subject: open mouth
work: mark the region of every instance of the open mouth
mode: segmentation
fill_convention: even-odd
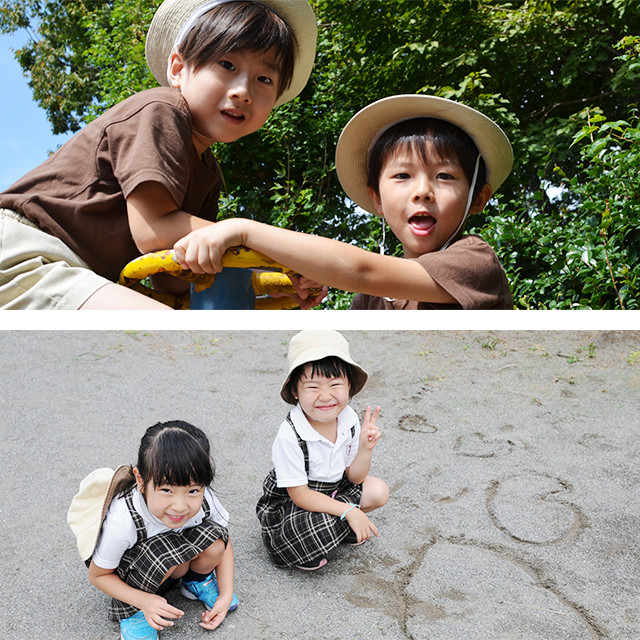
[[[245,120],[245,115],[237,111],[227,110],[222,110],[222,114],[226,117],[238,122],[241,122]]]
[[[415,233],[419,235],[430,233],[436,223],[436,219],[425,213],[419,213],[412,216],[409,220],[409,224],[413,231]]]

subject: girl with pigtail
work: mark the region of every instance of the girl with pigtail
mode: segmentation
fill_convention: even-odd
[[[147,430],[141,441],[136,465],[123,470],[122,478],[114,483],[110,502],[89,567],[89,581],[112,598],[109,613],[111,619],[119,620],[122,640],[157,640],[158,632],[183,616],[183,611],[167,602],[163,594],[177,583],[186,598],[202,600],[206,607],[200,626],[214,630],[239,603],[233,591],[234,555],[227,528],[229,515],[209,488],[215,476],[208,438],[199,428],[181,420],[155,424]]]

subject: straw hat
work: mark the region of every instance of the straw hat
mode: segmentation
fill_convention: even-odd
[[[382,133],[397,123],[414,118],[431,117],[447,121],[459,127],[470,136],[478,148],[487,168],[487,181],[494,193],[510,173],[513,163],[513,154],[510,142],[504,133],[492,120],[470,107],[441,97],[409,94],[387,97],[368,105],[354,116],[343,129],[336,148],[336,169],[342,187],[351,200],[370,213],[378,214],[367,189],[369,152]]]
[[[67,514],[67,521],[76,537],[78,550],[83,560],[87,561],[93,554],[99,538],[103,521],[110,503],[114,495],[114,491],[118,482],[130,474],[130,466],[122,465],[114,471],[109,468],[101,468],[94,471],[81,481],[78,492],[74,497]]]
[[[354,367],[354,381],[349,393],[351,397],[355,396],[362,388],[366,382],[368,375],[364,369],[351,358],[347,341],[338,331],[304,330],[293,336],[290,342],[288,354],[289,368],[286,379],[281,390],[281,396],[287,403],[296,405],[297,401],[288,385],[290,380],[291,374],[297,367],[331,356],[335,356]]]
[[[168,59],[176,44],[183,39],[198,18],[209,10],[216,6],[234,0],[165,0],[156,11],[147,35],[145,50],[148,65],[159,85],[168,86],[167,73]],[[276,106],[286,103],[298,95],[306,85],[314,63],[316,48],[317,28],[315,15],[307,0],[260,0],[261,3],[274,10],[294,31],[299,46],[291,86],[278,99]]]

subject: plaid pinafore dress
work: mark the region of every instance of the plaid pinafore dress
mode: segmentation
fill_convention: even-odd
[[[262,539],[277,567],[295,566],[321,558],[341,543],[351,530],[347,522],[336,516],[321,512],[310,512],[296,506],[290,498],[286,488],[277,487],[275,468],[267,476],[263,483],[263,495],[259,500],[256,507],[256,514],[262,526]],[[310,489],[324,493],[343,502],[359,505],[362,493],[362,485],[357,485],[348,480],[345,473],[339,481],[331,483],[309,480],[308,485]],[[309,473],[309,458],[306,442],[298,435],[289,414],[287,420],[293,431],[303,452],[307,477]],[[354,426],[351,430],[352,438],[355,432]]]
[[[125,552],[116,571],[117,575],[130,586],[149,593],[157,592],[165,575],[172,567],[187,562],[201,553],[217,540],[222,539],[226,545],[228,541],[228,532],[227,528],[215,522],[208,520],[211,512],[207,499],[203,499],[204,518],[202,523],[182,531],[167,531],[148,538],[143,519],[133,506],[132,489],[124,495],[127,506],[136,526],[137,538],[136,544]],[[109,610],[109,619],[118,620],[130,617],[140,610],[126,603],[112,598]]]

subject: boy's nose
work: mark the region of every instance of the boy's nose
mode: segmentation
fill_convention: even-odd
[[[243,78],[238,80],[230,90],[230,93],[232,97],[243,102],[247,103],[247,104],[251,102],[251,94],[248,80]]]
[[[433,193],[431,183],[427,178],[417,181],[415,189],[413,194],[413,198],[414,202],[418,202],[422,200],[431,200],[433,197]]]

